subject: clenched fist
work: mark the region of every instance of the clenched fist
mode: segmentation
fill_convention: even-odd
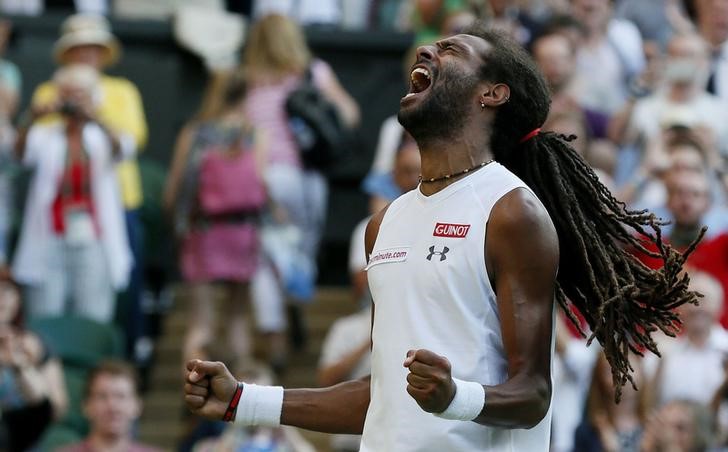
[[[186,405],[193,413],[212,420],[221,420],[236,390],[238,383],[223,363],[194,360],[187,362],[187,367],[184,389]]]
[[[432,413],[440,413],[447,409],[455,395],[456,387],[451,376],[451,365],[447,358],[438,355],[428,350],[421,349],[408,351],[403,365],[409,369],[407,391],[410,395],[424,411]]]

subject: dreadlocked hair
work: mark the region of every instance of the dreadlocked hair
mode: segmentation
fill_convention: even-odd
[[[644,349],[660,355],[651,334],[658,329],[673,337],[681,324],[675,308],[685,303],[697,303],[697,294],[688,290],[688,276],[682,272],[682,266],[702,235],[682,254],[662,242],[660,226],[665,224],[650,212],[629,210],[624,203],[616,199],[600,181],[592,169],[568,143],[576,137],[543,132],[523,142],[522,138],[543,124],[549,111],[549,92],[543,78],[528,54],[516,43],[503,35],[483,29],[482,25],[477,25],[466,33],[486,40],[491,46],[481,70],[481,79],[510,86],[510,100],[498,108],[492,125],[491,146],[495,159],[519,177],[533,190],[547,210],[555,226],[559,238],[560,258],[555,297],[573,324],[585,335],[571,308],[575,307],[583,316],[591,329],[589,343],[596,338],[603,348],[610,365],[618,401],[622,386],[628,382],[635,386],[628,357],[631,352],[641,355]],[[649,269],[627,251],[628,246],[660,260],[665,264],[658,270]]]

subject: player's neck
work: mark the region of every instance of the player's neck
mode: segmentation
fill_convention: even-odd
[[[418,144],[421,156],[421,177],[424,182],[433,179],[439,179],[449,175],[458,175],[429,183],[427,182],[421,184],[420,189],[423,194],[428,195],[434,194],[451,184],[468,176],[470,172],[459,174],[466,170],[479,170],[480,165],[491,160],[492,156],[487,140],[471,134],[461,134],[459,138],[450,138],[446,140],[432,140]]]

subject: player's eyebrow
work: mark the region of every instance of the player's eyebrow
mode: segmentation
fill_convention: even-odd
[[[450,37],[437,41],[435,44],[438,48],[443,50],[447,47],[452,49],[457,53],[465,54],[470,53],[470,46],[463,43],[459,40]]]

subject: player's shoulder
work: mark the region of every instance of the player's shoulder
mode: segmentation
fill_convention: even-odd
[[[373,232],[378,231],[381,225],[388,221],[407,205],[415,195],[415,189],[403,194],[391,202],[378,212],[371,217],[367,226],[367,237],[370,233],[370,229]]]
[[[366,227],[365,234],[365,243],[367,258],[372,251],[381,227],[386,222],[390,221],[393,215],[403,207],[413,195],[414,191],[410,191],[397,198],[371,217]]]
[[[514,188],[503,195],[494,204],[489,220],[489,229],[493,229],[507,235],[527,233],[533,234],[539,232],[556,237],[556,230],[547,210],[535,194],[528,188],[524,186]]]
[[[392,204],[390,203],[370,218],[366,226],[365,233],[365,244],[366,256],[367,262],[372,251],[382,223],[386,213]]]

